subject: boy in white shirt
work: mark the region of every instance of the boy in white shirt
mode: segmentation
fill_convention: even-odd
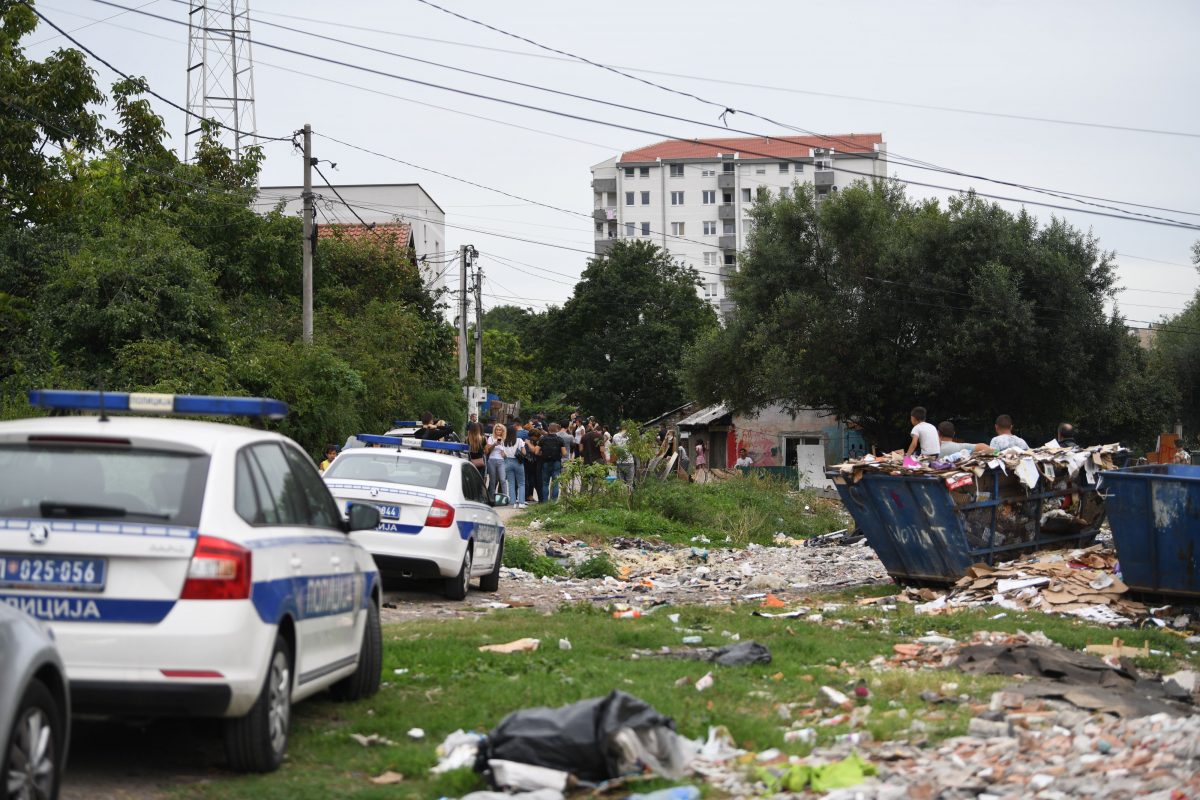
[[[910,420],[913,427],[911,431],[911,441],[905,453],[906,457],[912,455],[915,450],[919,456],[937,456],[940,451],[940,442],[937,429],[931,424],[926,421],[927,413],[926,408],[918,406],[913,408],[910,413]]]

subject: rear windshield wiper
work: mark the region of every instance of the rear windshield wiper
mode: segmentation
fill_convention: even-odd
[[[72,518],[77,517],[127,517],[131,513],[126,509],[121,507],[83,504],[75,504],[56,501],[42,501],[39,506],[42,517]],[[133,511],[132,515],[161,519],[169,519],[170,515],[151,512]]]

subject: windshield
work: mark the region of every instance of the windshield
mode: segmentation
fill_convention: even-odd
[[[323,475],[327,479],[379,481],[429,489],[446,489],[452,465],[421,459],[416,459],[390,451],[382,450],[369,455],[356,453],[338,456]]]
[[[209,460],[207,456],[160,451],[86,446],[0,446],[0,515],[12,517],[45,518],[83,518],[155,522],[192,527],[198,526]]]

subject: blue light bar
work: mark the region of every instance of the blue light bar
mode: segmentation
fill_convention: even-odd
[[[158,393],[133,393],[63,390],[43,390],[29,391],[29,401],[32,407],[45,409],[105,411],[161,414],[258,416],[279,419],[288,415],[288,405],[282,401],[266,398],[162,394]]]
[[[415,448],[433,450],[441,450],[449,452],[470,452],[468,443],[448,442],[427,440],[410,437],[400,437],[359,433],[355,438],[365,443],[397,447]]]
[[[408,427],[417,428],[421,427],[421,421],[403,420],[393,420],[393,427],[399,428],[404,427]]]

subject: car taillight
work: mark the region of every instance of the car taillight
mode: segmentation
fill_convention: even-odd
[[[453,507],[444,501],[439,499],[434,499],[427,514],[424,525],[427,527],[450,527],[454,520],[455,513]]]
[[[184,600],[216,600],[245,599],[249,597],[251,585],[251,552],[240,545],[214,537],[200,535],[197,540],[196,548],[189,564],[187,575],[180,597]]]

